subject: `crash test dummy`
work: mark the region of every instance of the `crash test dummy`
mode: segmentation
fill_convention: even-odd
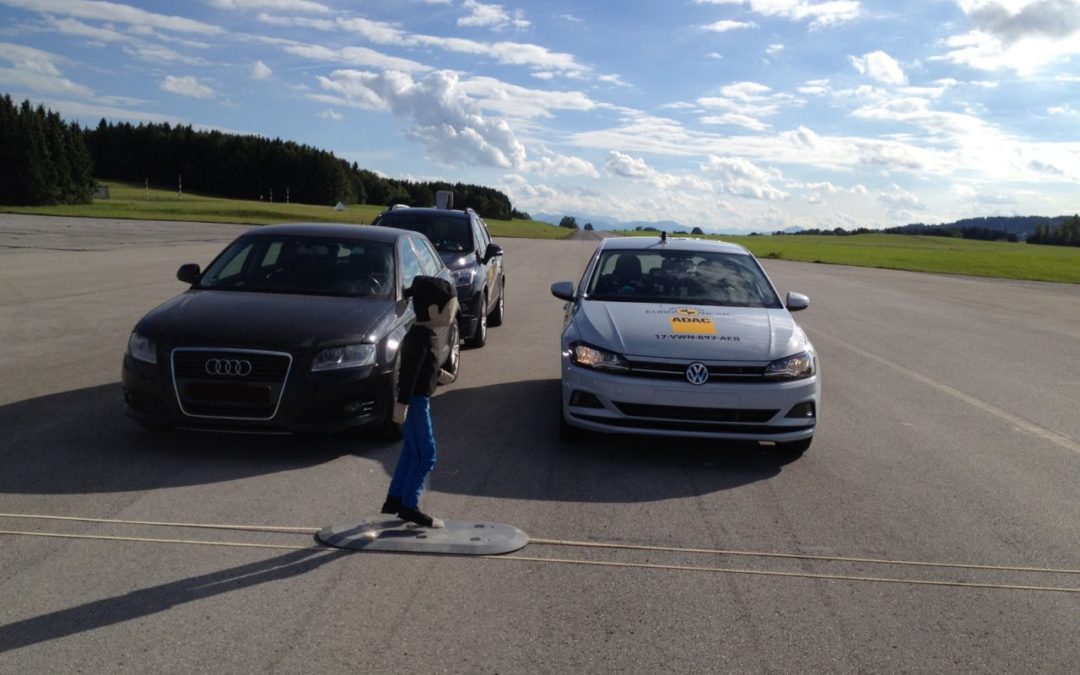
[[[443,527],[443,521],[423,513],[418,506],[426,479],[436,464],[436,445],[430,411],[429,401],[438,383],[451,381],[454,376],[440,369],[438,334],[456,320],[458,305],[455,288],[446,280],[434,277],[417,276],[405,294],[411,301],[417,319],[404,338],[399,348],[401,358],[398,394],[393,413],[394,422],[402,425],[402,447],[381,513],[396,515],[403,520],[425,527]]]

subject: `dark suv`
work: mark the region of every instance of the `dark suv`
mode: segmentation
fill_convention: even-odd
[[[384,212],[375,219],[373,225],[392,227],[422,233],[432,242],[446,265],[454,276],[460,307],[459,323],[460,331],[467,347],[480,347],[485,344],[488,326],[498,326],[503,322],[505,309],[505,277],[503,267],[503,249],[492,241],[486,224],[472,209],[460,210],[436,208],[416,208],[399,206]]]

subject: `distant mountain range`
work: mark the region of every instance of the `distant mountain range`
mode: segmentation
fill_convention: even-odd
[[[1006,232],[1024,238],[1035,232],[1035,227],[1041,224],[1057,226],[1072,216],[1047,217],[1043,216],[994,216],[963,219],[950,223],[931,224],[913,223],[897,228],[906,232],[917,232],[927,229],[940,229],[960,230],[966,228],[983,228]],[[596,230],[633,230],[639,227],[645,228],[649,227],[668,232],[683,231],[689,232],[695,226],[678,223],[674,221],[624,221],[602,216],[586,216],[573,214],[580,228],[591,222]],[[557,225],[565,214],[533,213],[532,219]],[[747,234],[740,230],[716,230],[702,226],[703,230],[709,234]],[[799,226],[792,226],[782,229],[784,233],[795,234],[807,229]]]

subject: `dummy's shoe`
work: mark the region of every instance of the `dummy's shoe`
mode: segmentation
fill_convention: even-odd
[[[434,529],[443,528],[446,524],[440,519],[434,518],[424,513],[417,508],[405,508],[397,512],[398,517],[405,521],[410,522],[423,527],[434,528]]]
[[[388,496],[381,509],[381,514],[391,514],[396,515],[403,508],[400,497]]]

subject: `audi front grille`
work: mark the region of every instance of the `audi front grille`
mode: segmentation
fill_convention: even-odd
[[[188,417],[259,421],[271,420],[276,415],[292,364],[292,357],[289,353],[256,350],[197,348],[176,348],[171,355],[174,388],[181,411]]]

